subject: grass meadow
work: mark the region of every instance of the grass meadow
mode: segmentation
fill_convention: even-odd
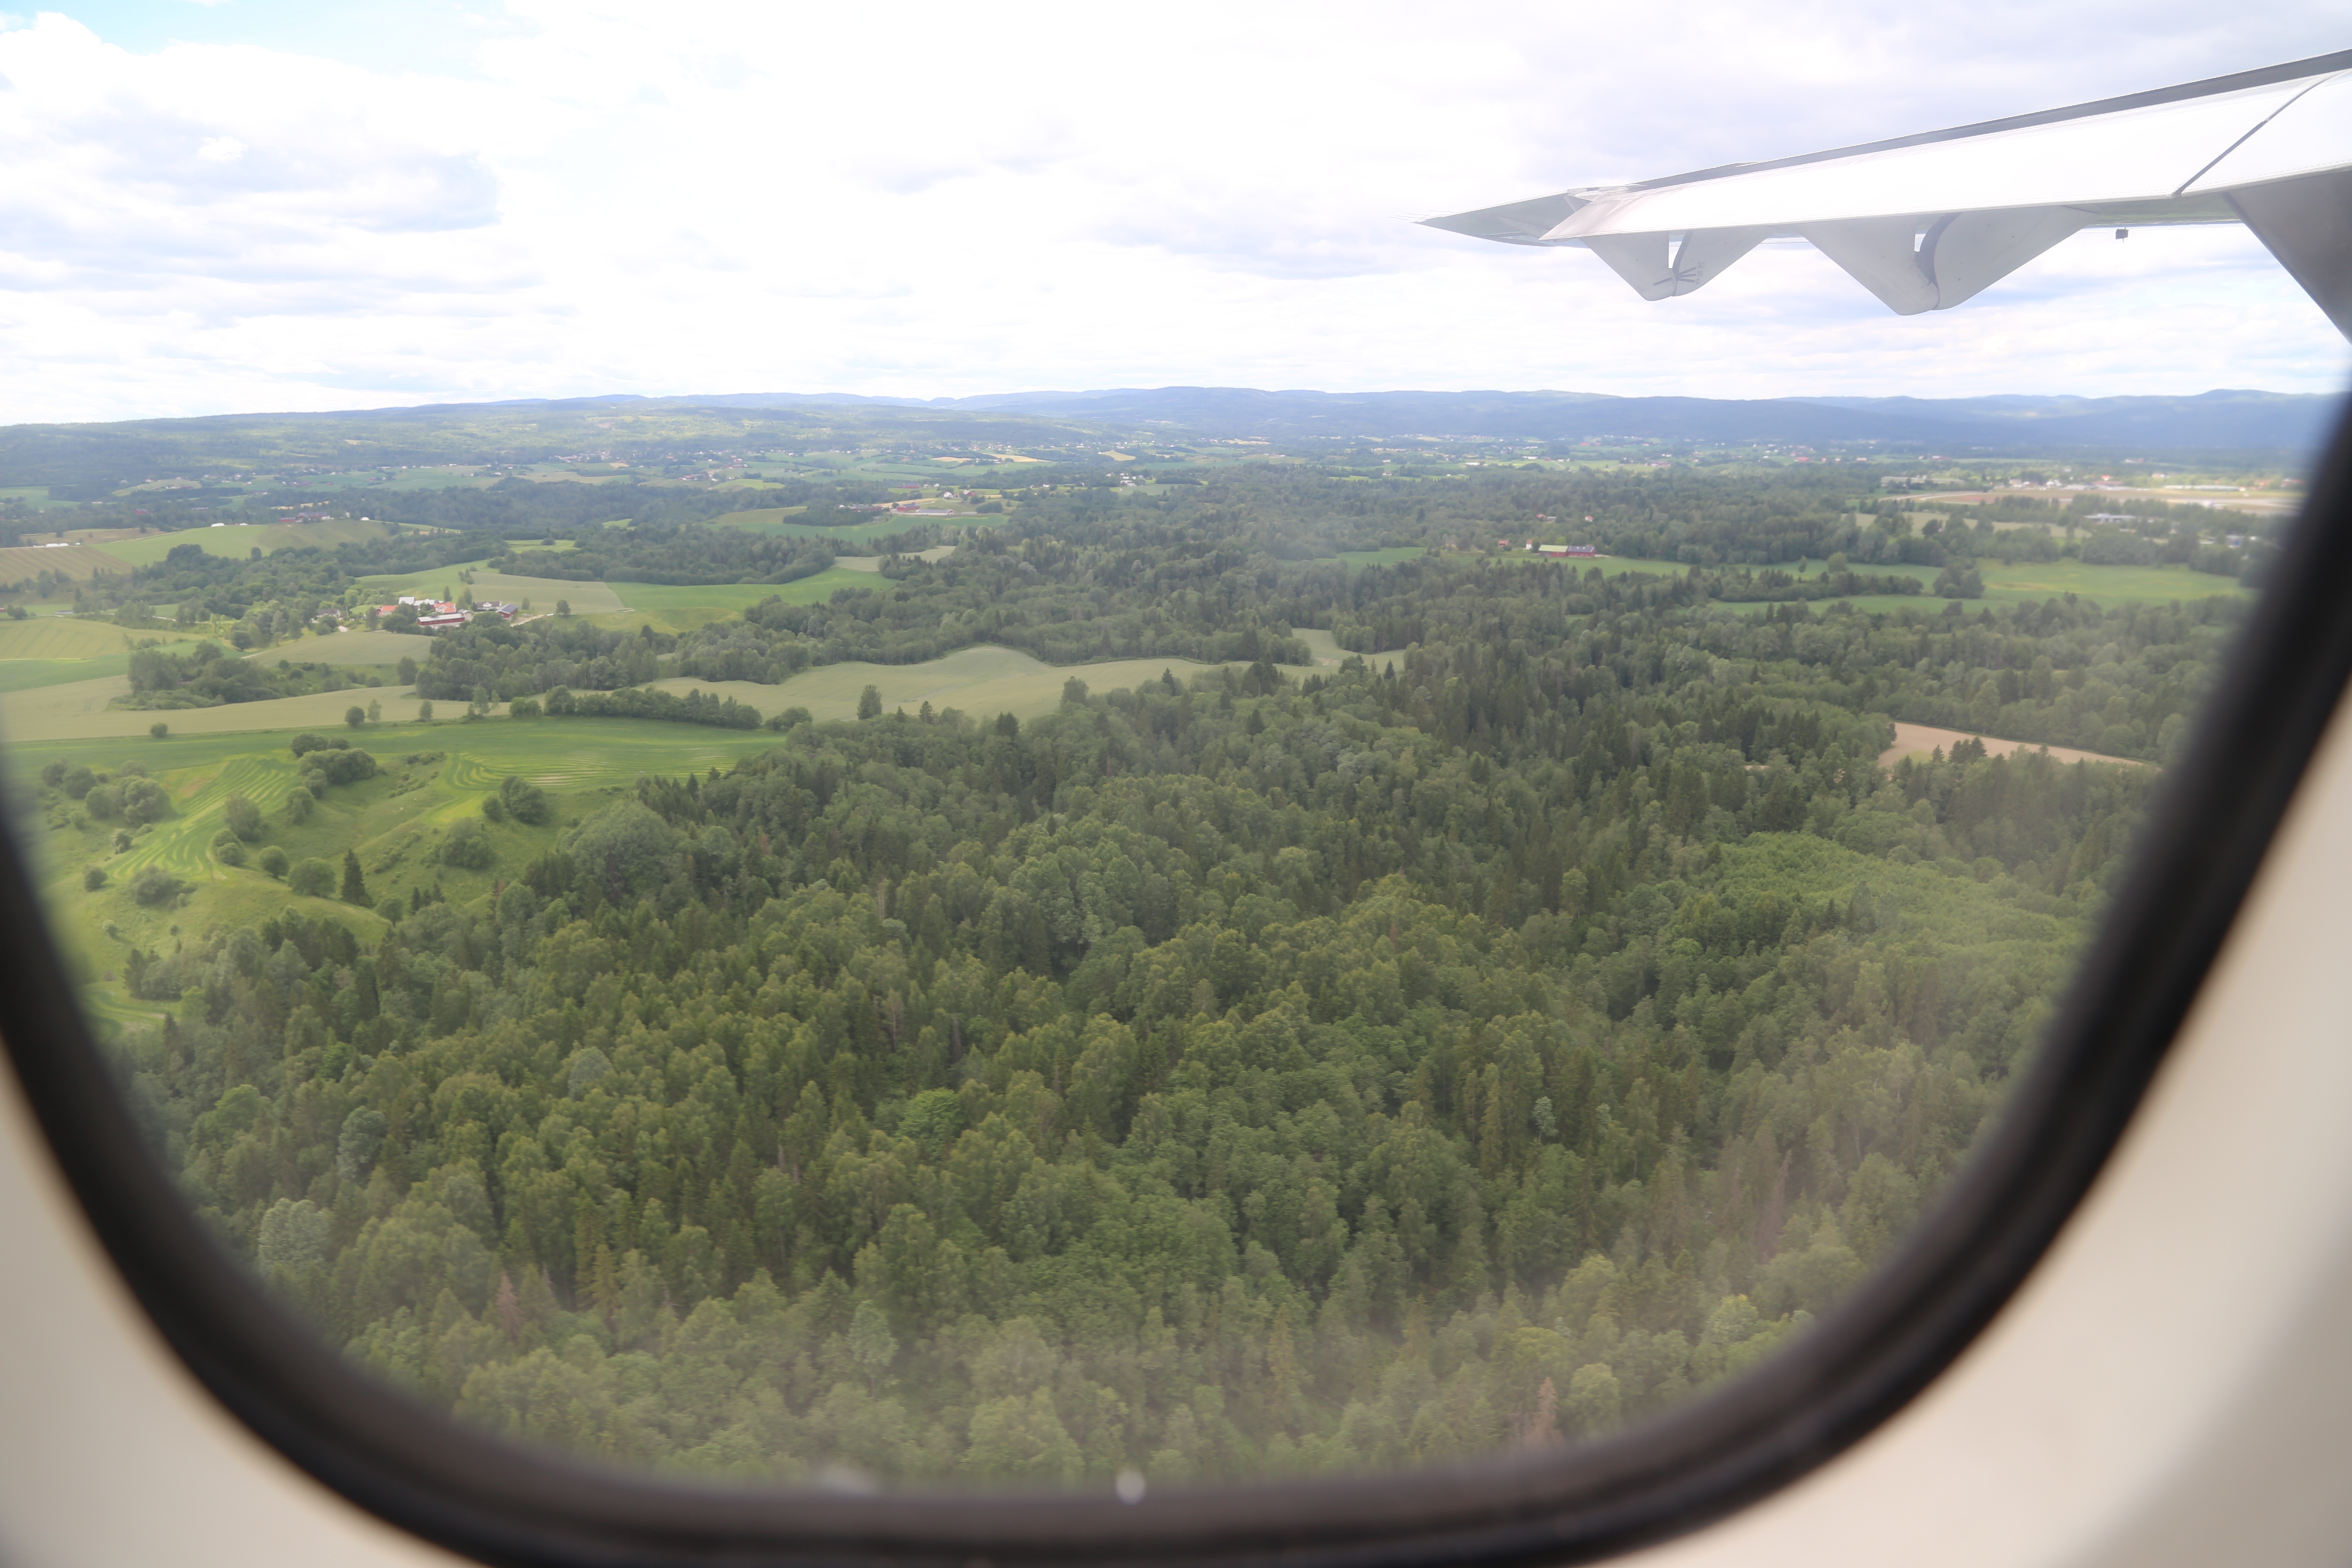
[[[113,849],[114,824],[91,823],[77,809],[54,812],[37,838],[46,900],[88,976],[92,1010],[103,1016],[131,1016],[140,1005],[121,993],[115,973],[131,946],[169,952],[174,941],[259,921],[289,906],[344,921],[373,940],[383,924],[376,914],[333,900],[302,899],[257,868],[221,865],[209,849],[227,798],[242,794],[264,809],[265,830],[249,853],[275,845],[295,861],[314,857],[338,863],[346,846],[357,850],[370,890],[379,904],[435,885],[458,900],[486,893],[553,845],[560,831],[632,787],[641,774],[709,769],[781,743],[777,735],[635,721],[495,719],[469,722],[373,725],[354,737],[386,770],[375,779],[331,788],[299,826],[284,815],[283,801],[299,784],[288,732],[10,742],[9,766],[28,774],[58,759],[110,772],[128,762],[144,766],[173,799],[173,816],[134,832],[129,849]],[[492,824],[480,816],[481,801],[511,773],[555,791],[556,818],[548,825]],[[499,858],[493,868],[471,871],[442,863],[436,851],[460,820],[480,821]],[[128,889],[132,878],[152,865],[189,885],[179,903],[141,907]],[[106,871],[106,887],[89,892],[81,879],[91,865]]]
[[[912,528],[933,524],[964,527],[995,526],[1004,521],[1003,516],[959,513],[946,517],[922,517],[902,513],[877,513],[871,521],[841,527],[815,528],[803,525],[792,520],[804,510],[802,507],[746,510],[712,518],[711,526],[730,528],[774,537],[829,538],[860,542],[887,538]]]
[[[2252,593],[2231,578],[2193,572],[2184,566],[2128,566],[2086,565],[2072,559],[2059,562],[2007,565],[1989,561],[1979,567],[1986,589],[1981,600],[1961,601],[1972,609],[1987,605],[2035,604],[2070,594],[2104,606],[2135,603],[2161,604],[2218,596],[2244,597]],[[1869,614],[1908,608],[1938,612],[1945,602],[1924,591],[1921,595],[1855,595],[1844,600],[1811,601],[1817,614],[1832,603],[1844,603]],[[1674,563],[1607,557],[1595,561],[1606,577],[1631,574],[1681,574],[1688,568]],[[1929,588],[1938,574],[1937,567],[1873,564],[1857,569],[1874,575],[1911,575]],[[1812,561],[1809,572],[1818,575],[1823,563]]]
[[[1350,571],[1368,566],[1394,564],[1422,557],[1426,552],[1425,547],[1389,547],[1370,551],[1342,552],[1337,556]]]
[[[0,620],[0,661],[25,659],[79,659],[129,652],[138,634],[105,622],[70,619],[59,616],[38,616],[21,621]]]
[[[282,549],[308,547],[331,550],[339,543],[386,538],[394,531],[390,524],[352,519],[305,523],[228,524],[110,541],[93,547],[114,560],[139,567],[162,563],[172,548],[193,543],[210,555],[242,559],[257,547],[265,555]],[[6,566],[0,566],[0,580],[9,575]],[[43,552],[47,554],[62,555],[67,552]]]
[[[559,599],[568,601],[576,615],[616,614],[626,607],[613,586],[595,581],[578,582],[499,574],[478,563],[455,565],[414,574],[369,575],[356,580],[364,587],[382,594],[387,604],[401,595],[441,597],[469,590],[477,601],[499,600],[516,603],[530,601],[534,613],[551,612]],[[473,573],[470,587],[458,580],[461,570]]]
[[[0,548],[0,583],[26,583],[47,571],[76,582],[86,582],[101,574],[127,574],[127,564],[121,557],[91,544],[77,542],[58,546],[21,546]]]
[[[749,703],[765,715],[800,705],[819,721],[854,718],[860,695],[868,684],[877,687],[886,711],[903,707],[911,713],[928,700],[936,710],[953,707],[982,721],[1006,711],[1024,720],[1042,716],[1059,704],[1065,682],[1075,675],[1097,693],[1135,687],[1171,669],[1181,681],[1214,666],[1177,658],[1125,659],[1071,667],[1047,665],[1024,653],[999,646],[963,648],[938,659],[916,665],[883,665],[852,662],[819,667],[775,685],[672,679],[651,684],[680,693],[698,689]]]
[[[625,583],[612,587],[621,603],[618,608],[632,615],[629,620],[600,620],[600,624],[630,626],[643,622],[661,630],[678,632],[732,616],[772,596],[793,605],[823,603],[843,588],[873,589],[887,586],[887,581],[875,572],[853,570],[837,565],[808,577],[784,584],[674,585]],[[581,611],[581,601],[574,599],[574,610]]]

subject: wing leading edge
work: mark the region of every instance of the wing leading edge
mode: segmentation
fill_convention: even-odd
[[[1766,238],[1800,238],[1813,245],[1900,315],[1957,306],[2084,227],[2244,222],[2347,336],[2352,338],[2352,50],[2338,54],[2118,99],[1761,163],[1739,164],[1619,186],[1588,188],[1422,221],[1431,226],[1505,243],[1590,248],[1648,300],[1677,297],[1703,287]]]

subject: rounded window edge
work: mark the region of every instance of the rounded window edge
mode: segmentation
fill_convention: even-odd
[[[372,1514],[430,1543],[481,1561],[549,1567],[628,1562],[1018,1565],[1103,1561],[1356,1565],[1590,1562],[1702,1528],[1822,1466],[1893,1416],[1959,1356],[2031,1276],[2116,1146],[2218,955],[2352,673],[2352,623],[2338,603],[2352,581],[2352,417],[2338,426],[2258,612],[2244,627],[2183,758],[2172,768],[2042,1047],[1983,1146],[1896,1255],[1803,1338],[1725,1387],[1608,1439],[1447,1467],[1338,1479],[1205,1487],[1124,1500],[1064,1493],[854,1495],[689,1485],[590,1468],[467,1430],[364,1374],[320,1342],[208,1240],[139,1131],[88,1028],[13,836],[0,834],[0,918],[20,935],[0,957],[0,1036],[55,1158],[128,1288],[191,1371],[224,1405],[300,1468]]]

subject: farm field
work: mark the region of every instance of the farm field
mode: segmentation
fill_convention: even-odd
[[[1984,562],[1978,569],[1986,587],[1982,599],[1963,602],[1973,608],[1988,604],[2039,603],[2068,594],[2105,605],[2127,603],[2160,604],[2213,596],[2240,597],[2250,593],[2231,578],[2192,572],[2184,566],[2103,566],[2065,560],[2006,566],[1997,562]],[[1930,588],[1938,574],[1936,567],[1897,565],[1873,565],[1858,569],[1874,574],[1913,576]],[[1899,605],[1912,602],[1905,595],[1864,595],[1853,600],[1859,608],[1866,598],[1874,610],[1882,599]],[[1822,570],[1821,562],[1808,563],[1813,574]]]
[[[847,571],[878,573],[884,561],[889,557],[882,555],[857,556],[835,555],[835,568]],[[951,544],[941,544],[922,551],[908,552],[909,558],[933,563],[952,556],[957,546]]]
[[[1171,669],[1181,680],[1213,666],[1176,658],[1139,658],[1076,666],[1049,666],[1019,650],[984,645],[959,650],[938,659],[917,665],[877,665],[854,661],[820,667],[772,686],[749,682],[707,682],[677,677],[647,684],[681,694],[694,689],[746,702],[766,716],[793,706],[804,707],[818,721],[854,718],[860,694],[868,684],[877,687],[886,711],[903,707],[912,713],[927,700],[937,709],[953,707],[980,721],[1008,711],[1024,720],[1038,717],[1058,706],[1065,681],[1076,676],[1096,692],[1132,688]]]
[[[1926,755],[1939,749],[1948,754],[1953,745],[1965,739],[1979,739],[1991,756],[2006,756],[2014,752],[2045,751],[2063,764],[2087,762],[2134,767],[2150,766],[2144,762],[2074,749],[1974,735],[1968,731],[1896,721],[1895,743],[1878,757],[1878,766],[1887,769],[1906,755]]]
[[[457,576],[462,570],[474,573],[470,591],[476,600],[530,601],[534,612],[551,611],[559,598],[568,600],[576,615],[614,614],[625,607],[612,586],[602,583],[511,575],[461,564],[411,574],[375,574],[356,579],[362,586],[383,595],[384,603],[402,595],[440,597],[467,589]]]
[[[0,742],[14,751],[34,742],[136,738],[143,744],[171,744],[149,741],[147,731],[158,720],[169,724],[173,736],[277,730],[341,729],[346,710],[378,700],[391,718],[414,718],[414,687],[362,688],[205,708],[152,711],[110,709],[109,702],[129,692],[129,675],[121,673],[0,692]],[[451,703],[447,721],[454,721],[462,709]],[[272,649],[270,653],[286,658],[286,649]]]
[[[827,601],[834,593],[845,588],[871,589],[885,585],[887,581],[872,571],[855,571],[837,565],[819,574],[784,584],[676,585],[626,583],[612,585],[617,609],[631,613],[627,620],[603,619],[600,624],[625,626],[648,623],[659,630],[683,631],[740,614],[746,608],[774,596],[788,604],[814,604]],[[572,598],[574,612],[584,613],[582,599]]]
[[[1981,568],[1987,600],[1995,603],[2040,602],[2069,593],[2107,605],[2126,603],[2162,603],[2215,596],[2247,597],[2252,593],[2231,578],[2193,572],[2184,566],[2089,566],[2074,561],[2002,566],[1994,562]]]
[[[337,666],[395,665],[403,656],[424,659],[430,656],[431,642],[427,637],[385,631],[345,631],[324,637],[309,637],[260,650],[250,657],[273,663],[280,658],[299,663],[320,663]]]
[[[100,678],[127,676],[130,656],[125,652],[82,659],[0,659],[0,695]]]
[[[77,582],[86,582],[101,574],[127,574],[128,565],[121,557],[90,544],[75,542],[59,547],[28,546],[0,548],[0,583],[24,583],[35,578],[45,570]]]
[[[710,526],[732,528],[775,537],[834,538],[861,542],[887,537],[919,526],[939,524],[965,527],[995,525],[1004,521],[1001,515],[960,513],[947,517],[919,517],[911,514],[878,513],[872,521],[842,527],[821,528],[801,525],[789,520],[805,509],[796,507],[747,510],[710,519]]]
[[[341,542],[386,538],[395,531],[391,524],[353,520],[306,523],[228,524],[111,541],[97,547],[105,556],[138,567],[163,562],[172,549],[183,544],[194,544],[210,555],[240,559],[257,547],[265,554],[289,548],[331,549]],[[0,565],[0,579],[8,576],[7,568]],[[43,552],[60,556],[67,552]]]
[[[128,652],[139,635],[107,622],[38,616],[23,621],[0,620],[0,661],[21,659],[79,659]]]
[[[2039,603],[2069,594],[2105,606],[2129,603],[2161,604],[2216,596],[2242,597],[2252,593],[2231,578],[2192,572],[2184,566],[2105,566],[2063,561],[2007,566],[1988,561],[1978,567],[1986,587],[1982,599],[1958,601],[1972,609],[1988,605]],[[1931,595],[1855,595],[1843,601],[1811,601],[1817,613],[1829,603],[1843,602],[1871,613],[1904,607],[1937,609],[1943,602]],[[1670,562],[1603,557],[1595,562],[1607,577],[1633,574],[1678,574],[1687,569]],[[1935,567],[1897,564],[1868,564],[1855,570],[1871,574],[1912,576],[1930,587],[1939,573]],[[1824,563],[1815,559],[1804,563],[1809,575],[1818,575]],[[1740,605],[1740,609],[1763,607]]]
[[[1368,566],[1393,564],[1420,558],[1426,553],[1426,548],[1419,546],[1401,546],[1365,551],[1340,552],[1336,558],[1346,564],[1350,571]]]

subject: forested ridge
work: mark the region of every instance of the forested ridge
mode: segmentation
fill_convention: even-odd
[[[1033,724],[904,716],[800,728],[729,772],[646,781],[619,799],[571,796],[484,899],[410,901],[374,947],[300,910],[141,958],[142,994],[178,1000],[168,1026],[123,1040],[134,1098],[209,1223],[358,1359],[491,1429],[615,1460],[751,1478],[809,1479],[833,1465],[905,1483],[1098,1484],[1131,1468],[1158,1484],[1422,1462],[1606,1431],[1747,1365],[1804,1327],[1895,1241],[1970,1148],[2042,1026],[2158,772],[1958,752],[1879,769],[1891,717],[1999,716],[2074,743],[2155,756],[2200,694],[2227,622],[2210,607],[2109,611],[2075,604],[1894,617],[1714,606],[1704,573],[1606,580],[1565,565],[1343,569],[1243,558],[1190,586],[1141,540],[1099,535],[1038,566],[1036,538],[906,574],[883,594],[733,623],[820,643],[918,637],[1027,563],[1059,587],[1069,646],[1160,613],[1261,637],[1251,667],[1089,693]],[[1333,671],[1282,668],[1278,637],[1317,614],[1364,653]]]

